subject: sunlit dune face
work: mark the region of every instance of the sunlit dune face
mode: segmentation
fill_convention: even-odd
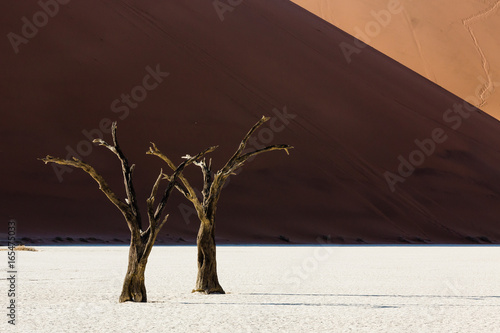
[[[477,2],[460,2],[449,0],[426,2],[407,0],[342,1],[338,0],[291,0],[295,3],[359,39],[462,98],[470,102],[500,120],[500,58],[496,56],[500,50],[500,44],[495,36],[500,29],[500,1],[496,0]],[[351,59],[355,61],[355,54]]]

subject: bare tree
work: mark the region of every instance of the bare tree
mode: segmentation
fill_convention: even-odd
[[[216,293],[225,293],[218,281],[216,259],[215,226],[215,217],[217,205],[221,192],[226,181],[230,175],[234,175],[236,170],[242,167],[248,159],[261,153],[277,150],[285,150],[288,155],[288,150],[294,147],[283,144],[269,146],[249,152],[244,153],[245,148],[250,137],[261,125],[271,118],[263,116],[250,130],[244,137],[235,153],[233,155],[220,170],[213,174],[211,170],[211,159],[208,164],[205,159],[193,163],[201,168],[204,182],[201,201],[197,196],[195,191],[186,178],[180,174],[178,178],[183,185],[176,183],[176,187],[194,206],[200,221],[200,225],[197,237],[198,263],[198,270],[196,286],[193,292],[203,292],[207,294]],[[175,170],[175,164],[169,159],[153,144],[148,153],[159,157],[166,162],[171,169]],[[193,159],[188,154],[185,158]]]
[[[48,156],[42,159],[45,164],[52,163],[80,168],[87,173],[99,184],[99,188],[106,196],[123,214],[131,234],[127,273],[125,277],[119,301],[147,302],[147,295],[145,285],[145,269],[149,255],[159,232],[167,221],[168,215],[162,217],[167,202],[177,180],[181,175],[185,167],[199,159],[207,153],[213,151],[215,147],[209,148],[186,160],[178,166],[173,168],[174,172],[170,177],[161,171],[154,184],[150,196],[146,201],[149,224],[146,230],[143,230],[141,217],[138,206],[132,178],[135,165],[130,166],[128,161],[119,146],[116,134],[117,125],[115,121],[112,125],[112,135],[113,143],[109,144],[99,138],[93,141],[107,148],[117,156],[121,163],[126,195],[125,201],[120,200],[116,194],[112,191],[103,177],[90,165],[76,158],[69,160]],[[156,208],[154,206],[155,199],[160,183],[164,178],[169,182]]]

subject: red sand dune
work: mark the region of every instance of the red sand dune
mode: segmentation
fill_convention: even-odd
[[[498,41],[498,32],[500,28],[500,0],[468,1],[445,0],[435,1],[391,0],[372,0],[368,1],[358,0],[291,0],[294,2],[350,34],[359,38],[371,46],[462,98],[467,100],[498,119],[500,119],[500,59],[500,45]]]
[[[131,162],[136,163],[135,182],[139,198],[144,202],[161,167],[167,167],[158,159],[144,154],[152,140],[177,163],[185,153],[193,154],[210,145],[221,145],[213,155],[214,167],[220,167],[236,148],[242,136],[263,114],[273,116],[286,110],[289,118],[276,120],[257,135],[256,146],[269,141],[295,145],[289,156],[282,152],[271,152],[246,165],[224,190],[218,211],[218,238],[232,242],[280,242],[280,234],[294,242],[316,242],[321,235],[331,235],[331,242],[366,243],[431,242],[436,243],[499,242],[500,186],[500,123],[490,116],[463,103],[461,99],[368,46],[348,66],[338,44],[353,42],[353,37],[287,1],[247,0],[223,14],[222,22],[211,1],[137,1],[105,0],[101,1],[71,1],[24,43],[17,54],[6,37],[0,47],[3,61],[1,88],[2,129],[1,133],[2,219],[16,218],[19,236],[37,237],[96,236],[108,239],[127,236],[128,230],[118,210],[110,204],[90,177],[79,170],[63,174],[61,183],[51,167],[36,159],[46,155],[65,156],[74,149],[101,172],[116,191],[123,195],[119,163],[110,152],[101,147],[89,147],[86,135],[98,135],[100,123],[106,128],[107,119],[117,120],[121,146]],[[41,8],[36,0],[4,3],[0,5],[2,33],[22,34],[23,16],[30,21]],[[170,219],[159,238],[194,239],[197,228],[196,217],[185,220],[178,208],[191,205],[177,193],[169,203]],[[398,173],[399,157],[409,160],[421,165],[392,191],[385,178],[386,172]],[[194,167],[186,173],[192,179],[201,179],[198,169]],[[137,100],[122,100],[133,92]],[[151,75],[158,67],[161,74]]]

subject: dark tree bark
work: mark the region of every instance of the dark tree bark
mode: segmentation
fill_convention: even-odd
[[[261,153],[276,150],[284,150],[288,153],[288,149],[292,149],[292,146],[282,144],[269,146],[248,153],[244,153],[247,143],[253,133],[264,123],[270,119],[263,116],[250,130],[245,136],[241,142],[237,150],[222,168],[213,175],[211,168],[211,161],[207,163],[205,159],[192,163],[201,168],[204,182],[201,201],[197,196],[195,191],[191,186],[186,178],[181,175],[179,179],[182,184],[176,184],[176,188],[189,200],[193,203],[200,221],[200,225],[197,237],[198,261],[198,271],[195,289],[192,292],[203,292],[207,294],[218,293],[224,294],[225,293],[218,280],[217,272],[216,253],[215,230],[215,218],[217,205],[221,192],[226,181],[229,176],[234,174],[237,169],[241,168],[248,159]],[[153,144],[148,153],[158,156],[166,162],[170,168],[174,169],[175,165]],[[189,154],[186,158],[190,158]]]
[[[119,300],[121,302],[129,301],[142,302],[147,302],[147,294],[145,284],[145,272],[146,264],[141,263],[139,256],[144,253],[144,244],[135,244],[135,241],[131,241],[129,252],[129,258],[127,272],[124,281],[121,294]]]
[[[125,277],[119,302],[133,301],[138,302],[147,302],[147,294],[145,284],[145,271],[148,258],[159,232],[167,221],[168,215],[162,217],[168,199],[177,181],[185,167],[199,159],[215,148],[209,148],[193,157],[188,158],[178,166],[173,168],[174,172],[170,177],[164,174],[162,170],[154,184],[149,198],[146,200],[149,225],[147,229],[143,231],[141,217],[138,207],[136,195],[133,184],[132,177],[135,165],[130,166],[119,146],[116,134],[117,125],[115,121],[112,126],[112,132],[113,144],[109,144],[99,138],[93,141],[107,148],[115,154],[120,159],[126,194],[125,202],[119,199],[116,194],[112,191],[102,176],[90,165],[76,158],[69,160],[48,156],[42,160],[45,164],[52,163],[71,166],[81,169],[87,173],[99,184],[99,188],[120,211],[124,217],[131,234],[127,272]],[[154,208],[154,204],[160,182],[166,178],[169,182],[158,205]]]
[[[215,223],[201,223],[200,226],[197,238],[197,252],[198,270],[196,284],[196,289],[192,292],[203,292],[207,294],[219,293],[224,294],[225,292],[219,283],[217,273],[216,254],[215,231]]]

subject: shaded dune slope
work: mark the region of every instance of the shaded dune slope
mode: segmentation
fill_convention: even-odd
[[[7,40],[1,46],[4,62],[1,84],[4,123],[2,127],[2,218],[16,218],[20,234],[36,237],[60,235],[97,235],[107,238],[127,236],[127,228],[118,211],[106,199],[89,176],[78,170],[63,174],[61,183],[51,168],[35,159],[47,155],[66,156],[68,147],[75,149],[86,139],[82,131],[96,129],[103,118],[117,120],[121,146],[131,162],[136,163],[135,182],[140,202],[145,200],[161,166],[166,169],[160,160],[144,154],[152,140],[177,163],[185,153],[193,154],[210,145],[221,145],[213,156],[215,169],[231,156],[243,135],[261,115],[282,116],[257,135],[255,146],[269,142],[293,144],[290,156],[277,151],[260,156],[244,167],[242,173],[232,178],[224,191],[218,211],[218,238],[230,242],[280,242],[280,234],[292,242],[316,243],[321,236],[333,242],[358,243],[451,243],[500,241],[500,151],[499,122],[476,108],[464,118],[446,112],[455,105],[464,105],[462,100],[369,46],[348,66],[338,44],[353,41],[351,36],[287,1],[244,1],[220,20],[210,1],[134,1],[106,0],[68,3],[16,55]],[[434,129],[442,129],[446,138],[405,181],[397,184],[393,193],[384,176],[387,171],[397,174],[400,155],[407,159],[418,148],[414,141],[431,138]],[[198,220],[185,209],[190,205],[178,194],[169,202],[170,220],[159,237],[194,239]],[[155,88],[147,92],[147,97],[127,113],[110,106],[117,99],[142,83],[148,67],[170,73]],[[122,183],[117,160],[104,148],[96,147],[83,159],[95,166],[121,196]],[[2,4],[2,31],[19,33],[22,23],[19,18],[40,10],[35,1]],[[201,180],[198,168],[186,171],[188,177]],[[454,121],[443,119],[447,113]]]

